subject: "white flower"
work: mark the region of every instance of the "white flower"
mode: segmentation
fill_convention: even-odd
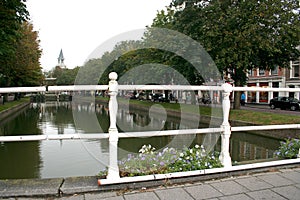
[[[183,157],[184,155],[184,153],[180,153],[180,157]]]
[[[195,148],[199,148],[200,147],[197,143],[195,146]]]

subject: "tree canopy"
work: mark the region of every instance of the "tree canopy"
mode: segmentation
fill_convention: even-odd
[[[299,51],[295,48],[299,46],[300,36],[300,14],[295,10],[299,9],[299,0],[285,0],[264,1],[250,0],[245,1],[233,0],[209,0],[205,1],[191,0],[186,1],[182,0],[173,0],[168,13],[163,17],[170,19],[169,13],[173,15],[171,20],[166,24],[161,24],[184,33],[201,43],[214,60],[220,71],[223,72],[231,71],[236,85],[240,86],[245,84],[247,70],[252,68],[273,69],[277,64],[281,67],[288,67],[288,62],[300,56]],[[154,23],[153,26],[160,26],[160,24]],[[158,17],[163,18],[159,14]]]
[[[104,54],[101,58],[90,61],[86,65],[93,65],[95,70],[99,66],[104,67],[105,81],[103,80],[102,85],[107,83],[107,74],[111,71],[116,71],[121,75],[129,71],[132,67],[149,63],[157,63],[170,66],[185,77],[190,83],[199,85],[206,81],[204,75],[216,73],[213,70],[207,69],[216,66],[223,78],[231,81],[237,86],[243,86],[247,81],[247,71],[256,68],[271,70],[276,66],[280,66],[282,68],[289,67],[289,62],[299,57],[300,53],[297,48],[300,44],[300,27],[299,0],[281,0],[265,1],[249,0],[245,1],[235,0],[173,0],[167,10],[159,11],[151,26],[145,34],[142,41],[127,41],[116,45],[112,52]],[[171,40],[177,36],[164,34],[158,35],[151,29],[156,27],[180,32],[191,38],[202,45],[206,51],[212,58],[214,64],[208,62],[202,59],[198,62],[192,63],[187,58],[189,54],[193,57],[202,56],[202,53],[198,54],[198,50],[193,47],[194,43],[187,44],[186,42]],[[127,46],[140,45],[145,48],[138,48],[138,50],[128,51]],[[202,74],[193,68],[193,64],[204,66]],[[236,108],[238,108],[239,102],[239,94],[235,95]],[[155,70],[156,75],[165,74],[164,70]],[[177,51],[168,51],[167,46],[170,46]],[[164,47],[162,48],[152,48],[148,44],[154,44],[153,47]],[[160,37],[163,37],[165,41],[161,41]]]
[[[74,69],[62,68],[58,66],[57,65],[51,73],[51,76],[54,78],[56,78],[56,84],[59,85],[74,85],[77,74],[79,70],[79,67],[75,67]]]
[[[289,67],[289,61],[299,58],[300,54],[296,47],[299,46],[300,38],[300,25],[299,4],[299,0],[281,0],[265,1],[249,0],[245,1],[233,0],[173,0],[167,12],[163,11],[159,13],[154,21],[153,26],[170,28],[181,32],[191,37],[201,43],[212,58],[220,71],[226,79],[228,72],[235,85],[242,86],[247,82],[247,71],[254,68],[267,69],[272,69],[276,66],[285,67]],[[240,95],[235,95],[238,99]]]
[[[39,45],[38,34],[37,32],[33,30],[33,26],[28,22],[29,18],[29,14],[26,8],[25,0],[4,0],[0,2],[0,74],[0,86],[32,86],[41,85],[43,77],[39,61],[41,54],[41,50]]]

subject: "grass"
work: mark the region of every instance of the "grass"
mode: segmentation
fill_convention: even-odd
[[[254,123],[254,124],[267,125],[286,124],[300,124],[300,114],[299,112],[299,116],[293,115],[274,113],[271,113],[263,111],[240,110],[231,110],[230,113],[230,120],[237,120]]]
[[[5,103],[3,106],[1,103],[0,108],[0,112],[1,112],[8,109],[27,102],[29,101],[29,98],[22,98],[19,100],[15,101],[5,102]]]
[[[299,116],[295,115],[282,114],[265,112],[265,110],[260,111],[244,110],[238,110],[230,109],[230,120],[237,121],[242,121],[256,124],[261,125],[265,125],[288,124],[300,124],[300,112]],[[183,110],[188,113],[194,114],[198,114],[202,115],[211,116],[212,111],[215,117],[222,117],[222,108],[216,107],[211,108],[211,107],[203,105],[178,104],[174,103],[158,103],[161,105],[167,110],[174,111],[178,111]],[[146,101],[130,100],[130,105],[145,107],[150,107],[157,103]],[[117,98],[119,103],[125,103],[129,101],[121,98]],[[97,97],[96,99],[101,99],[108,102],[108,98],[101,98]]]

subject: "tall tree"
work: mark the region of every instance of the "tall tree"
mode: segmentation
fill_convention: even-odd
[[[255,68],[268,69],[273,69],[277,64],[281,67],[288,67],[289,61],[299,57],[300,53],[296,48],[299,44],[300,36],[299,0],[281,0],[265,1],[249,0],[245,1],[233,0],[173,0],[170,6],[170,10],[174,13],[172,19],[168,14],[156,16],[160,18],[155,20],[159,22],[168,22],[163,25],[186,34],[201,43],[213,59],[220,71],[225,74],[229,72],[236,86],[243,86],[247,79],[246,74],[248,70]],[[238,92],[235,96],[235,108],[239,108],[240,95]],[[162,20],[164,18],[173,20]]]
[[[29,14],[27,10],[26,11],[26,6],[25,4],[26,0],[1,0],[0,5],[0,25],[1,23],[0,30],[0,54],[1,58],[6,58],[3,56],[8,56],[15,51],[13,45],[19,37],[19,30],[21,26],[22,23],[28,19],[29,19]]]
[[[17,41],[15,45],[16,52],[15,50],[16,59],[11,63],[9,76],[8,79],[12,86],[34,86],[41,85],[43,80],[43,76],[39,60],[41,56],[41,52],[39,44],[38,35],[37,31],[33,31],[33,25],[27,22],[23,22],[20,32],[21,36]]]
[[[1,86],[33,86],[42,84],[43,77],[39,61],[41,55],[41,51],[39,46],[38,33],[33,30],[32,24],[28,23],[29,15],[25,4],[26,0],[2,0],[0,3],[0,74],[0,82]]]
[[[16,54],[16,48],[15,44],[21,36],[20,31],[22,23],[28,19],[29,19],[29,14],[26,8],[25,4],[26,0],[1,0],[0,5],[0,78],[2,83],[8,84],[6,79],[8,75],[9,65],[16,57],[15,52]]]

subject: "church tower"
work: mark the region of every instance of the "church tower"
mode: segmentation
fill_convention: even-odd
[[[63,53],[61,48],[61,50],[58,58],[58,62],[57,66],[62,67],[60,68],[65,68],[66,67],[64,63],[64,58]]]

